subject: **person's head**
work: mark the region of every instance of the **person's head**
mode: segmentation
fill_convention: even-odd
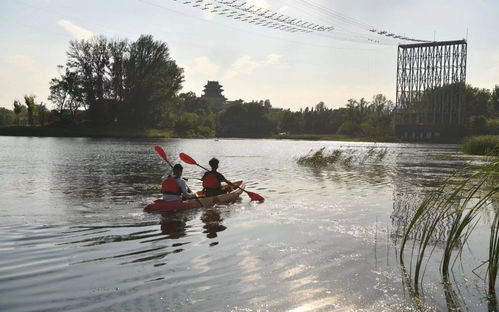
[[[209,162],[209,164],[212,169],[213,170],[219,169],[218,168],[219,162],[219,160],[215,158],[212,158]]]
[[[183,170],[183,166],[180,164],[175,164],[173,167],[173,174],[178,177],[181,177]]]

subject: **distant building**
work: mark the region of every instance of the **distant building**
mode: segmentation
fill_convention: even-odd
[[[226,103],[227,103],[227,99],[222,95],[223,90],[224,91],[218,81],[208,81],[206,86],[205,84],[204,88],[202,97],[200,98],[206,100],[208,103],[212,105],[215,110],[221,110]]]

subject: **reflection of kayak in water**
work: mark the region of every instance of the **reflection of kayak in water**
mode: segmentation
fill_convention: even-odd
[[[231,189],[230,193],[223,194],[216,196],[208,197],[204,197],[204,193],[201,191],[196,192],[196,195],[200,198],[196,199],[192,199],[177,201],[171,201],[167,202],[162,200],[163,199],[158,199],[147,205],[144,209],[144,211],[149,212],[163,212],[181,210],[204,207],[212,206],[219,203],[221,204],[230,203],[234,201],[239,197],[242,192],[242,190],[238,188],[234,188],[229,185],[225,185],[222,187]],[[243,189],[244,189],[245,185],[243,181],[238,181],[233,183]]]

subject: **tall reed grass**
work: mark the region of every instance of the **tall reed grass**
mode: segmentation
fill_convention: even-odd
[[[367,151],[346,149],[340,149],[326,150],[326,146],[315,151],[311,150],[307,155],[299,157],[297,161],[298,164],[317,168],[326,167],[338,164],[347,166],[351,166],[355,164],[374,163],[380,162],[387,156],[388,150],[385,148],[379,148],[375,146],[371,146]]]
[[[484,136],[476,136],[467,138],[464,143],[462,147],[463,152],[474,155],[482,155],[495,156],[499,156],[499,135],[486,135]]]
[[[498,269],[499,251],[499,159],[494,159],[476,169],[473,174],[466,176],[462,172],[458,172],[443,183],[441,187],[426,198],[419,206],[410,220],[403,236],[399,256],[401,264],[404,268],[404,255],[407,243],[412,240],[409,277],[412,278],[412,286],[416,294],[420,294],[420,286],[428,262],[437,246],[442,246],[443,251],[440,268],[444,285],[450,283],[450,273],[454,265],[462,255],[463,247],[473,232],[482,213],[488,210],[492,212],[494,216],[490,231],[489,246],[489,253],[487,261],[488,283],[488,293],[490,301],[496,302],[495,286]]]

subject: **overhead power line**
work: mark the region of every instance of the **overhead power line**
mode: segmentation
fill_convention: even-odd
[[[362,22],[344,15],[331,9],[307,0],[297,0],[299,4],[308,8],[328,19],[330,19],[336,23],[348,25],[350,27],[345,27],[333,25],[323,25],[316,21],[308,21],[303,19],[290,16],[277,12],[271,10],[258,7],[245,1],[237,0],[172,0],[172,1],[197,8],[204,12],[226,17],[235,20],[271,29],[293,33],[315,34],[341,40],[374,44],[390,44],[382,39],[402,41],[423,42],[430,42],[427,40],[422,40],[404,36],[384,30],[379,30],[374,27]]]

